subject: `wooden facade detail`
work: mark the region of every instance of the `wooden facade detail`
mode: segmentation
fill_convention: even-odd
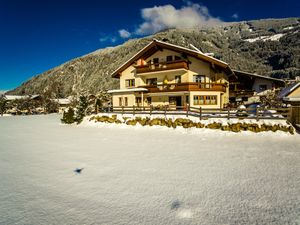
[[[153,72],[168,70],[179,69],[183,69],[188,70],[189,68],[187,60],[175,60],[177,61],[163,62],[157,64],[143,65],[141,65],[135,66],[136,70],[136,73],[139,74]]]
[[[147,88],[149,92],[149,93],[166,92],[173,92],[192,91],[215,91],[226,92],[226,87],[228,86],[224,83],[208,83],[190,82],[186,82],[184,83],[175,83],[169,84],[153,85],[139,86],[142,88]]]

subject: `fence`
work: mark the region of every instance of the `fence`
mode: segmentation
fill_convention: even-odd
[[[300,106],[291,106],[291,114],[289,120],[291,123],[295,125],[296,124],[300,124]]]
[[[210,118],[223,118],[230,119],[234,118],[243,119],[254,119],[258,120],[263,119],[288,120],[290,120],[291,116],[291,112],[290,108],[269,108],[267,109],[262,107],[254,108],[241,109],[235,108],[213,109],[209,109],[200,107],[195,107],[169,106],[165,106],[158,108],[151,106],[140,107],[134,106],[124,106],[120,107],[116,107],[102,108],[102,112],[112,112],[118,114],[131,114],[136,115],[140,114],[155,115],[165,115],[163,116],[172,115],[182,115],[187,117],[191,116],[194,117],[198,117],[200,120]]]

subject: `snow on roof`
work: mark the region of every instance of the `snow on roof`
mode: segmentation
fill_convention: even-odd
[[[55,99],[53,100],[61,105],[67,105],[71,103],[71,101],[67,98],[62,98],[58,99]]]
[[[5,98],[8,100],[16,100],[29,98],[30,99],[34,99],[40,96],[41,95],[5,95]]]
[[[173,44],[168,43],[160,41],[155,39],[155,41],[159,43],[164,44],[175,47],[181,49],[195,53],[199,54],[206,57],[211,58],[211,59],[219,62],[223,64],[227,65],[229,64],[221,60],[215,58],[204,53],[194,50],[180,46]]]
[[[300,102],[300,97],[284,97],[283,100],[293,102]]]
[[[148,89],[144,88],[133,88],[131,89],[122,89],[108,90],[107,94],[108,93],[117,93],[132,92],[139,92],[148,91]]]
[[[287,97],[290,93],[299,87],[300,87],[300,82],[296,82],[280,91],[279,95],[278,93],[278,98],[281,98],[279,99]]]
[[[27,95],[22,96],[20,95],[5,95],[5,98],[8,100],[12,100],[25,99],[30,97]]]

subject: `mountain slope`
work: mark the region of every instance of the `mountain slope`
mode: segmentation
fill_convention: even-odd
[[[130,40],[122,45],[98,50],[87,55],[72,60],[52,69],[34,77],[8,93],[13,94],[33,94],[42,93],[51,83],[55,82],[60,84],[62,96],[67,96],[78,91],[87,90],[93,94],[101,90],[118,88],[118,80],[111,78],[110,74],[139,50],[149,43],[154,38],[161,40],[166,40],[171,43],[190,48],[190,43],[205,52],[211,52],[215,53],[215,57],[229,63],[232,68],[274,77],[292,77],[300,75],[300,18],[288,18],[286,19],[273,19],[228,23],[218,27],[201,29],[171,29],[143,38]]]

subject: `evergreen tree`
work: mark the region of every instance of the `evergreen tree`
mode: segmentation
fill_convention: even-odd
[[[65,112],[64,110],[63,117],[61,120],[62,123],[71,124],[75,122],[74,113],[74,111],[72,107],[69,107]]]
[[[86,114],[86,112],[88,105],[88,100],[87,96],[83,95],[82,94],[79,98],[79,104],[77,108],[75,119],[75,120],[78,124],[82,122],[83,119]]]
[[[0,98],[0,113],[2,117],[4,113],[6,111],[7,105],[7,101],[4,96],[5,95],[1,95]]]

